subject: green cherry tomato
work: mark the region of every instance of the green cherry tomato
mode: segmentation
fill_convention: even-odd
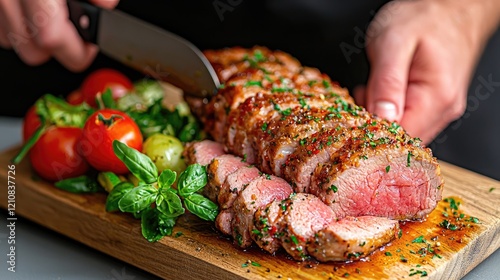
[[[183,150],[184,148],[180,140],[172,136],[165,135],[161,134],[154,134],[146,139],[143,146],[143,153],[150,157],[160,172],[166,169],[170,169],[176,172],[178,176],[182,171],[185,171],[186,165],[182,156]]]

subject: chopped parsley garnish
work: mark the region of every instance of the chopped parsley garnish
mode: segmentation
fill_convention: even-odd
[[[411,165],[411,158],[413,155],[409,150],[407,157],[407,167],[410,167]]]
[[[401,126],[396,123],[396,122],[392,122],[389,128],[388,129],[389,132],[395,135],[396,134],[397,134],[400,127]]]
[[[261,129],[264,133],[266,131],[268,127],[268,123],[266,122],[262,124]]]
[[[304,98],[300,97],[301,98],[298,98],[299,103],[302,107],[306,107],[307,105],[306,100],[305,102]]]
[[[244,87],[255,86],[263,87],[262,82],[260,81],[255,81],[249,80],[251,81],[247,81],[244,85]]]
[[[290,235],[290,238],[295,245],[298,245],[299,244],[298,240],[296,236],[292,235],[291,237]]]
[[[460,202],[457,203],[455,200],[456,199],[450,198],[445,198],[444,201],[449,203],[451,209],[456,210],[458,210],[458,206],[460,205]]]
[[[392,256],[392,253],[391,253],[387,251],[385,252],[385,256]]]
[[[475,217],[469,217],[471,218],[467,219],[467,221],[474,223],[480,223],[479,219]]]
[[[282,110],[280,111],[282,115],[287,116],[289,116],[291,114],[292,110],[291,108],[286,108],[288,109]]]
[[[421,270],[416,270],[412,272],[408,275],[411,276],[413,276],[419,274],[422,276],[420,277],[425,277],[429,274],[425,271]]]
[[[425,243],[426,241],[423,236],[424,235],[422,235],[418,237],[413,240],[412,239],[412,243]]]
[[[335,193],[337,193],[338,189],[337,186],[333,185],[331,185],[330,189]]]
[[[443,220],[440,224],[439,222],[439,226],[445,229],[448,229],[454,231],[458,229],[458,226],[449,222],[448,220]]]
[[[251,264],[252,266],[256,267],[260,267],[262,266],[258,263],[254,261],[252,261]]]
[[[389,165],[387,166],[386,166],[385,170],[387,174],[390,170],[390,165]]]

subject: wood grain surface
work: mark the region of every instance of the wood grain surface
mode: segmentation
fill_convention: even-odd
[[[218,234],[211,223],[204,222],[191,215],[183,215],[174,229],[174,234],[155,243],[149,243],[141,235],[139,221],[124,213],[107,213],[104,208],[106,194],[77,195],[57,189],[51,184],[36,178],[28,162],[24,161],[15,167],[16,204],[15,215],[26,218],[96,249],[166,279],[334,279],[339,278],[362,279],[418,279],[424,270],[429,279],[459,279],[492,253],[500,247],[500,182],[488,178],[446,163],[440,164],[445,178],[444,197],[453,197],[461,201],[460,210],[468,217],[477,217],[481,223],[471,223],[470,228],[457,231],[444,230],[436,225],[443,219],[442,212],[448,210],[446,202],[441,202],[436,210],[424,222],[408,222],[402,226],[403,237],[374,253],[368,260],[346,264],[342,263],[318,263],[314,261],[297,262],[287,258],[285,253],[280,252],[273,256],[256,248],[242,251],[232,245],[232,241]],[[0,153],[0,176],[1,180],[0,207],[7,209],[7,182],[9,159],[14,155],[16,148]],[[421,255],[422,245],[411,241],[420,236],[431,242],[438,253]]]

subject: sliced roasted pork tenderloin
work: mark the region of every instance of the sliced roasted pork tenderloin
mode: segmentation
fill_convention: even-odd
[[[361,216],[365,215],[386,217],[394,219],[420,219],[432,211],[441,197],[443,182],[437,160],[433,158],[429,149],[420,147],[413,139],[405,142],[388,139],[373,142],[366,139],[357,139],[351,141],[335,154],[331,162],[319,164],[312,175],[309,192],[317,196],[330,206],[338,217],[351,216]]]
[[[250,235],[258,246],[270,253],[274,253],[282,247],[296,260],[303,260],[311,255],[321,261],[345,261],[356,260],[366,256],[394,239],[399,228],[398,221],[380,217],[348,217],[341,219],[335,219],[333,211],[314,195],[300,193],[291,195],[291,197],[280,201],[275,201],[257,211],[254,216],[254,224]]]
[[[205,187],[203,192],[211,201],[217,202],[217,198],[219,194],[222,185],[226,179],[227,176],[236,171],[240,168],[249,166],[242,158],[234,156],[230,154],[225,154],[220,156],[215,157],[207,167],[208,184]]]
[[[273,255],[277,250],[281,248],[281,244],[280,235],[282,231],[281,228],[283,215],[289,201],[285,199],[286,200],[276,200],[257,210],[254,216],[253,225],[250,231],[251,237],[258,246]]]
[[[335,156],[338,150],[342,149],[352,139],[365,139],[370,143],[376,143],[393,139],[403,139],[405,136],[402,130],[391,129],[389,123],[378,119],[371,119],[361,116],[351,117],[351,124],[356,120],[364,125],[358,126],[351,126],[347,120],[343,125],[336,123],[336,127],[323,130],[306,137],[299,136],[298,140],[300,144],[286,160],[282,165],[282,177],[292,184],[296,192],[309,192],[309,187],[311,183],[310,178],[318,164],[323,164],[331,162]]]
[[[336,261],[357,260],[367,256],[380,247],[385,245],[394,239],[399,234],[399,225],[398,221],[393,220],[381,217],[363,216],[358,217],[347,217],[331,223],[326,227],[318,231],[306,246],[309,254],[321,262]]]
[[[269,121],[267,127],[267,131],[258,131],[256,138],[260,140],[256,144],[256,150],[258,154],[256,164],[260,167],[262,171],[274,174],[278,176],[282,176],[282,170],[289,156],[293,154],[299,146],[303,146],[313,134],[333,129],[347,128],[361,126],[369,120],[369,115],[364,111],[349,112],[345,111],[337,111],[332,108],[326,109],[310,108],[306,105],[292,109],[290,116],[285,117],[275,118]]]
[[[335,218],[332,210],[319,199],[315,195],[300,193],[289,197],[289,203],[286,207],[280,227],[281,231],[280,237],[282,246],[294,259],[301,260],[305,259],[308,255],[306,245],[311,238],[320,230],[332,222]]]
[[[215,50],[208,50],[204,51],[204,54],[210,62],[216,71],[220,81],[223,83],[227,81],[232,76],[249,68],[261,68],[267,73],[273,73],[276,69],[276,64],[281,68],[285,68],[295,72],[299,72],[301,68],[300,63],[294,58],[288,54],[280,51],[272,51],[264,47],[257,46],[251,49],[248,49],[237,47],[229,49]]]
[[[220,189],[218,197],[218,202],[219,206],[223,209],[228,209],[232,207],[234,201],[237,197],[240,191],[244,189],[249,183],[263,174],[256,167],[252,166],[247,166],[239,169],[233,173],[228,175],[225,180]]]
[[[249,183],[239,194],[233,205],[234,217],[232,223],[232,233],[235,243],[242,248],[246,248],[252,244],[252,240],[250,236],[251,229],[252,231],[254,215],[257,210],[265,206],[275,200],[279,201],[289,197],[292,192],[291,186],[284,180],[275,176],[264,174]]]
[[[201,165],[207,165],[216,157],[226,154],[225,149],[223,144],[217,142],[211,141],[205,140],[207,141],[200,141],[187,143],[183,155],[186,163],[190,164],[197,163]]]
[[[218,214],[215,221],[215,225],[216,227],[222,234],[230,236],[232,235],[232,223],[234,216],[234,212],[232,208],[228,208],[230,209],[221,209]]]
[[[255,163],[257,154],[256,149],[257,143],[262,140],[259,136],[262,132],[267,133],[273,133],[267,129],[269,122],[276,118],[284,118],[291,117],[292,108],[300,107],[305,103],[312,108],[322,108],[326,109],[331,106],[331,99],[338,99],[335,97],[321,97],[310,94],[297,95],[293,93],[286,92],[282,92],[271,94],[260,93],[248,99],[238,106],[238,110],[234,110],[230,112],[227,118],[228,124],[225,128],[225,144],[232,153],[241,156],[246,156],[249,163]]]

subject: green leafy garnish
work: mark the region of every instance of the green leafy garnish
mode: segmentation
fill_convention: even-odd
[[[155,165],[149,157],[142,153],[134,149],[130,148],[125,144],[117,140],[113,140],[113,149],[116,156],[125,164],[132,174],[136,176],[139,180],[143,181],[148,184],[152,183],[156,181],[158,176],[158,171]]]
[[[129,169],[129,171],[139,179],[139,183],[137,187],[128,182],[122,182],[114,186],[107,199],[106,206],[106,211],[116,211],[127,212],[141,218],[142,235],[150,242],[156,241],[167,235],[171,235],[177,218],[184,213],[186,209],[202,219],[213,222],[218,214],[218,206],[207,198],[197,193],[207,184],[207,175],[205,167],[198,164],[189,165],[180,175],[177,184],[177,189],[171,188],[178,176],[173,170],[165,169],[159,174],[152,160],[143,154],[118,141],[114,141],[113,145],[117,157],[122,160]]]
[[[73,193],[94,193],[103,190],[101,186],[97,182],[96,180],[88,176],[84,175],[83,176],[72,178],[65,179],[57,182],[55,184],[56,187]]]

